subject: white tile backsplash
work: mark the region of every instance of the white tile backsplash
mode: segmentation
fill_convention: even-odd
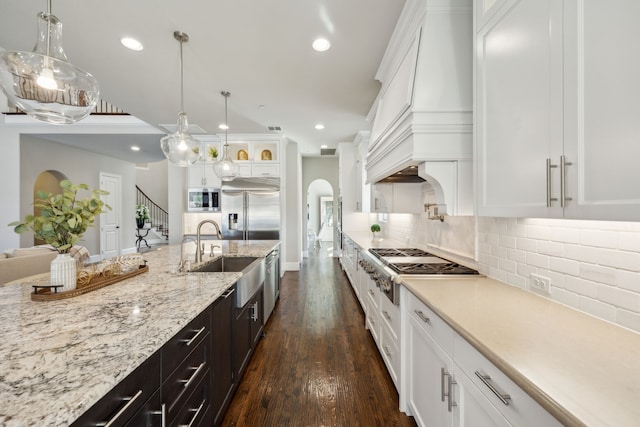
[[[477,217],[478,267],[481,273],[519,287],[524,287],[532,273],[551,278],[550,298],[603,319],[640,332],[640,223],[628,222],[498,218]],[[517,252],[511,247],[514,238]],[[516,264],[515,273],[512,262]]]
[[[477,268],[481,273],[514,286],[526,289],[532,273],[551,278],[550,298],[554,300],[603,319],[640,332],[640,222],[587,221],[547,219],[470,217],[446,217],[444,222],[427,220],[426,215],[389,214],[387,222],[382,224],[384,235],[423,249],[437,248],[447,253],[458,255],[465,259],[477,260]],[[375,213],[368,218],[370,223],[378,222]]]

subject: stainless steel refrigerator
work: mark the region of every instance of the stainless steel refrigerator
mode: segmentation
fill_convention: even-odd
[[[221,192],[222,227],[223,238],[229,240],[279,240],[280,222],[280,205],[279,178],[237,178],[222,185]]]

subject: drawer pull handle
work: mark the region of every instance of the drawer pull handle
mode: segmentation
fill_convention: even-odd
[[[388,320],[391,321],[391,318],[387,311],[382,311],[383,316]]]
[[[375,294],[374,293],[371,289],[367,292],[373,297],[375,297]]]
[[[425,314],[421,311],[416,309],[414,311],[419,318],[424,322],[426,323],[430,323],[430,318],[424,315]]]
[[[189,409],[190,412],[195,412],[195,413],[188,425],[183,424],[178,427],[191,427],[193,426],[195,421],[198,418],[199,414],[203,408],[206,401],[203,400],[199,407],[196,409]]]
[[[387,357],[392,358],[392,355],[387,346],[383,346],[383,350]]]
[[[165,427],[166,423],[165,424],[166,410],[166,404],[162,404],[161,406],[161,410],[159,411],[152,411],[151,414],[154,415],[160,415],[161,417],[161,427]]]
[[[205,331],[206,327],[207,326],[203,326],[200,330],[198,330],[194,336],[190,339],[189,340],[185,339],[181,340],[181,341],[186,343],[187,346],[189,346]]]
[[[123,413],[127,411],[132,404],[142,395],[143,391],[141,388],[135,395],[131,397],[126,397],[121,400],[128,402],[108,421],[96,424],[99,427],[108,427],[112,426]]]
[[[228,298],[230,296],[235,292],[235,288],[231,288],[233,289],[229,289],[223,296],[224,299]]]
[[[497,396],[504,405],[508,406],[511,398],[509,394],[504,393],[500,393],[491,382],[491,376],[482,374],[478,371],[475,371],[475,375]]]
[[[180,380],[180,382],[184,382],[184,388],[188,388],[189,386],[192,382],[198,375],[200,371],[204,368],[206,362],[202,362],[197,368],[190,368],[196,370],[188,380]]]

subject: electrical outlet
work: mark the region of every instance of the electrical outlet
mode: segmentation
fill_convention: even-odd
[[[531,290],[540,294],[548,296],[550,295],[550,279],[533,273],[530,276],[529,287]]]

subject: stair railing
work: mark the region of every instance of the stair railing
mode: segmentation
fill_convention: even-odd
[[[136,205],[141,204],[147,205],[149,212],[151,227],[156,229],[163,236],[168,240],[169,236],[169,216],[168,212],[158,205],[150,198],[136,185]]]

